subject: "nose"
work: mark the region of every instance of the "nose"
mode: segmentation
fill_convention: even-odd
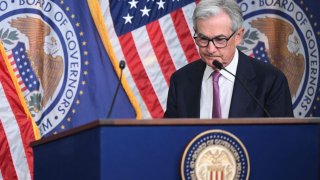
[[[217,50],[217,49],[213,42],[211,41],[210,41],[207,47],[207,51],[210,53],[216,52]]]

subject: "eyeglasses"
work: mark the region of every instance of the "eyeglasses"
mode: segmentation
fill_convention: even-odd
[[[200,47],[207,47],[211,41],[215,46],[217,48],[222,48],[226,47],[229,40],[237,31],[237,30],[233,32],[228,38],[222,37],[215,37],[211,39],[208,39],[210,38],[203,36],[204,37],[199,36],[196,32],[195,34],[193,38],[194,38],[196,44]]]

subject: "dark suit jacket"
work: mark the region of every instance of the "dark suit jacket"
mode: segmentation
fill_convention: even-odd
[[[292,102],[287,80],[283,73],[269,64],[252,59],[239,51],[239,60],[237,70],[237,76],[245,83],[248,88],[271,115],[273,117],[293,117]],[[200,118],[200,102],[201,88],[203,75],[206,65],[202,60],[197,60],[176,71],[172,76],[170,80],[170,84],[167,102],[167,108],[164,117],[167,118]],[[236,78],[235,82],[230,106],[229,117],[268,117],[243,87]]]

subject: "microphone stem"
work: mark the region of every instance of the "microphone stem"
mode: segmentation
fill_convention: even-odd
[[[108,113],[107,118],[110,118],[113,107],[115,102],[116,96],[116,95],[114,95],[112,100],[110,108]],[[118,91],[120,87],[121,83],[122,75],[123,71],[121,68],[119,80],[118,84],[116,88],[116,92],[115,90],[116,94],[117,94]]]

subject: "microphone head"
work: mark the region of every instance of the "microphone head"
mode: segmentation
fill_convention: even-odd
[[[126,65],[125,61],[123,60],[122,59],[119,63],[119,67],[120,69],[124,69]]]
[[[223,64],[218,61],[219,60],[214,60],[212,63],[215,67],[219,69],[219,70],[224,69]]]

